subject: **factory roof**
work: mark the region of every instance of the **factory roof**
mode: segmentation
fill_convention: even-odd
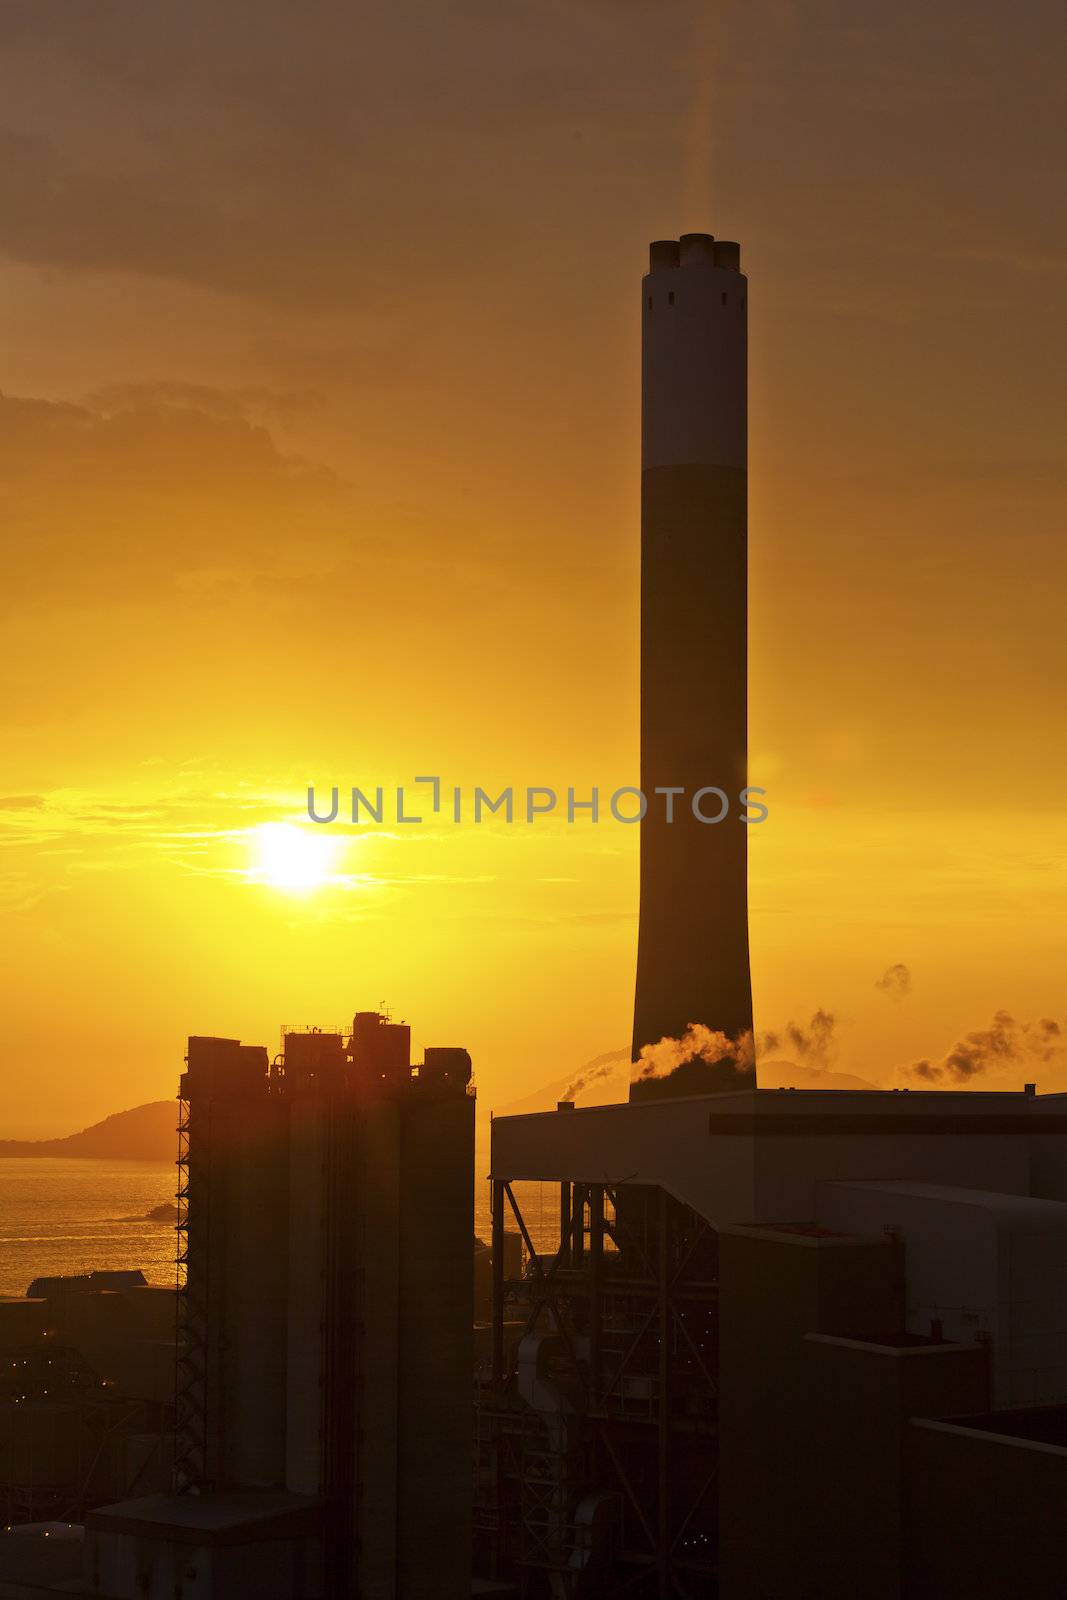
[[[1067,1112],[1060,1097],[1040,1097],[1028,1092],[951,1090],[852,1091],[743,1089],[733,1092],[495,1118],[492,1125],[492,1177],[504,1180],[656,1185],[662,1187],[718,1225],[756,1221],[812,1221],[815,1215],[814,1184],[821,1180],[908,1180],[1027,1195],[1031,1135],[1067,1135]]]
[[[88,1513],[85,1526],[98,1533],[126,1533],[141,1537],[201,1545],[228,1545],[258,1541],[268,1537],[296,1537],[317,1527],[321,1503],[315,1499],[278,1490],[234,1490],[195,1495],[158,1494],[102,1507]]]

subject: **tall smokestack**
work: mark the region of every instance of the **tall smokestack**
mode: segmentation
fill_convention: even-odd
[[[740,269],[740,246],[700,233],[650,246],[650,270],[643,280],[641,686],[641,781],[649,805],[641,830],[640,921],[632,1055],[665,1038],[681,1039],[693,1023],[737,1041],[752,1033],[747,904],[747,827],[740,819],[739,794],[747,778],[747,281]],[[707,1051],[664,1075],[635,1078],[630,1096],[698,1093],[753,1083],[753,1072]],[[714,785],[730,798],[722,821],[700,820],[693,810],[694,795]],[[723,808],[718,794],[708,792],[697,803],[705,818],[714,819]],[[669,788],[685,790],[671,797],[654,791]]]

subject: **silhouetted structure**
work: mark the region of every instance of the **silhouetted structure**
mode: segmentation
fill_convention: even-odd
[[[759,1091],[728,1047],[719,1059],[684,1059],[673,1074],[635,1083],[628,1104],[498,1118],[492,1124],[494,1297],[489,1357],[479,1376],[476,1534],[479,1570],[536,1600],[604,1600],[622,1594],[681,1600],[714,1594],[722,1600],[956,1600],[1061,1594],[1067,1536],[1056,1508],[1067,1474],[1067,1097],[954,1091]],[[650,798],[656,787],[743,786],[745,754],[745,291],[735,247],[692,235],[654,245],[644,292],[644,461],[642,515],[642,786]],[[701,1023],[735,1043],[751,1030],[744,828],[735,818],[713,825],[651,809],[642,833],[641,916],[633,1053]],[[555,1249],[537,1248],[524,1207],[524,1184],[559,1194]],[[526,1268],[508,1276],[502,1247],[506,1220],[520,1229]]]
[[[89,1557],[96,1591],[113,1596],[173,1596],[175,1575],[196,1569],[198,1597],[249,1594],[283,1600],[380,1596],[395,1600],[466,1600],[470,1583],[473,1100],[470,1057],[463,1049],[428,1049],[420,1066],[410,1065],[410,1029],[375,1013],[360,1013],[347,1039],[342,1031],[286,1032],[283,1055],[270,1064],[265,1050],[225,1039],[191,1038],[181,1090],[179,1356],[175,1495],[110,1507],[91,1519]]]
[[[695,1022],[737,1040],[753,1029],[747,917],[747,826],[740,820],[738,797],[747,779],[747,288],[737,244],[691,234],[651,245],[650,271],[643,281],[641,640],[641,784],[650,806],[641,827],[640,924],[632,1055],[664,1038],[678,1038]],[[635,1083],[632,1096],[697,1093],[741,1083],[733,1064],[716,1076],[713,1064],[697,1058],[669,1077]]]
[[[1,1525],[79,1521],[89,1509],[132,1492],[146,1493],[169,1483],[174,1404],[174,1290],[146,1284],[141,1271],[96,1271],[84,1275],[36,1277],[25,1297],[0,1297],[0,1521]]]
[[[491,1157],[495,1237],[511,1217],[524,1235],[529,1267],[518,1280],[496,1273],[491,1367],[482,1375],[476,1533],[481,1569],[517,1581],[523,1595],[589,1600],[620,1595],[766,1600],[1004,1595],[1009,1563],[998,1554],[984,1577],[971,1549],[939,1545],[936,1523],[944,1515],[947,1539],[994,1541],[983,1521],[1009,1542],[1018,1593],[1055,1595],[1067,1544],[1061,1521],[1027,1541],[1037,1522],[1027,1501],[1050,1508],[1067,1475],[1067,1119],[1064,1097],[1024,1093],[745,1091],[494,1119]],[[555,1252],[537,1252],[520,1197],[522,1183],[558,1185],[560,1230]],[[981,1473],[989,1470],[999,1498],[981,1508]],[[956,1557],[968,1585],[949,1579]]]

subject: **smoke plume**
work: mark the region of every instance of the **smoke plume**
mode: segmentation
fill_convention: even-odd
[[[784,1050],[797,1057],[805,1064],[825,1069],[833,1056],[836,1045],[835,1033],[836,1017],[824,1009],[817,1009],[807,1026],[790,1021],[781,1031],[768,1030],[759,1034],[756,1049],[757,1056],[771,1056]]]
[[[1049,1017],[1033,1022],[1020,1022],[1004,1011],[996,1011],[988,1027],[965,1033],[939,1063],[923,1059],[901,1069],[903,1076],[930,1083],[965,1084],[982,1075],[1012,1071],[1025,1072],[1038,1067],[1064,1063],[1065,1041],[1062,1025]]]
[[[712,1065],[730,1061],[739,1073],[751,1072],[754,1061],[752,1033],[746,1032],[736,1041],[704,1024],[690,1023],[681,1038],[665,1037],[655,1044],[642,1047],[638,1061],[634,1065],[632,1077],[636,1081],[667,1077],[689,1062],[701,1059]]]
[[[904,963],[899,962],[889,966],[881,977],[875,981],[875,987],[894,999],[901,999],[912,991],[912,979],[910,971]]]
[[[562,1101],[573,1100],[591,1083],[612,1075],[615,1068],[619,1063],[630,1060],[630,1051],[620,1050],[600,1055],[584,1065],[559,1096]]]

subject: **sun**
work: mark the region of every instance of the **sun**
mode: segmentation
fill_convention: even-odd
[[[277,889],[295,893],[308,893],[331,882],[335,875],[333,868],[338,854],[339,842],[320,831],[312,832],[296,825],[284,823],[265,823],[251,830],[250,838],[255,852],[255,860],[249,875],[256,880]]]

